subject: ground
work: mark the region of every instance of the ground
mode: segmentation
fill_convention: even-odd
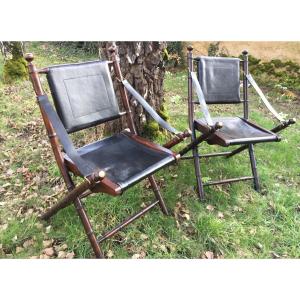
[[[244,49],[248,50],[250,54],[265,61],[269,61],[272,59],[278,59],[286,61],[290,60],[300,63],[300,42],[251,42],[244,41],[242,42],[232,41],[220,42],[220,48],[224,47],[228,50],[230,54],[235,56],[239,56]],[[191,42],[194,48],[195,54],[200,55],[207,55],[207,48],[210,42]]]
[[[194,189],[195,179],[192,161],[182,161],[178,164],[159,171],[156,177],[171,215],[166,217],[156,208],[103,244],[105,255],[111,258],[300,258],[300,177],[300,126],[297,124],[281,133],[281,143],[272,143],[255,146],[255,150],[262,189],[261,193],[254,192],[250,182],[206,188],[206,201],[200,204]],[[0,82],[0,169],[0,258],[59,257],[92,258],[93,254],[75,210],[72,206],[60,212],[48,222],[39,221],[38,215],[64,195],[65,190],[63,182],[59,175],[34,96],[30,82],[25,81],[6,86]],[[91,218],[95,231],[100,234],[111,228],[152,200],[153,196],[148,183],[144,181],[127,191],[120,197],[111,197],[97,194],[86,199],[86,208]],[[187,82],[186,71],[178,71],[173,73],[167,72],[165,82],[166,108],[170,115],[169,122],[180,130],[187,128]],[[247,153],[245,152],[229,160],[221,158],[203,160],[201,168],[205,180],[247,175],[251,173]],[[43,43],[31,43],[28,50],[34,53],[39,67],[51,64],[82,61],[96,58],[82,52],[59,49],[51,44]],[[282,93],[277,90],[273,93],[269,86],[267,94],[276,108],[290,117],[298,117],[300,110],[300,100],[298,96],[292,100],[282,98]],[[255,95],[251,93],[251,119],[269,129],[276,123],[262,106]],[[228,115],[242,111],[240,106],[211,106],[212,115]],[[99,131],[90,130],[85,134],[81,132],[74,135],[77,146],[96,139]],[[203,145],[200,149],[203,154],[211,150],[218,151],[216,146]],[[163,135],[155,141],[162,142],[168,139]],[[3,66],[0,62],[0,75]]]

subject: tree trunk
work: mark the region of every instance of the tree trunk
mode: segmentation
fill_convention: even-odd
[[[163,53],[167,45],[165,42],[116,42],[117,52],[120,58],[120,65],[124,77],[147,101],[163,118],[165,116],[163,104],[164,98],[163,87],[163,83],[165,72],[165,68],[163,62]],[[132,106],[132,108],[134,121],[139,134],[156,135],[159,129],[157,124],[145,113],[140,105]],[[125,118],[123,118],[119,123],[115,122],[108,125],[107,131],[114,132],[127,127]],[[108,48],[113,44],[110,42],[102,42],[100,51],[102,59],[109,59]],[[116,85],[115,79],[114,81],[115,87]],[[132,98],[128,95],[130,100]]]
[[[8,60],[10,55],[15,58],[18,58],[23,57],[24,53],[24,47],[23,42],[17,42],[1,41],[1,51],[3,55]]]

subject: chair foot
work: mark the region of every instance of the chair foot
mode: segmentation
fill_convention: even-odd
[[[257,170],[257,166],[254,152],[254,148],[253,144],[249,144],[249,154],[251,166],[253,176],[253,180],[254,188],[257,192],[260,192],[260,187],[258,174]]]
[[[205,197],[203,185],[201,177],[200,162],[197,146],[193,150],[194,165],[195,169],[196,181],[196,188],[199,200],[202,201],[204,201]]]
[[[197,183],[194,187],[195,187],[195,190],[197,194],[199,200],[202,202],[205,200],[205,196],[203,188],[201,190],[201,184],[199,184],[198,180]]]
[[[161,195],[157,184],[155,180],[153,175],[152,175],[148,177],[149,180],[153,191],[157,200],[159,201],[159,205],[161,210],[164,214],[168,216],[169,214],[168,210],[164,201]]]
[[[92,248],[97,259],[98,258],[104,258],[103,252],[102,251],[100,247],[96,237],[94,233],[90,222],[86,212],[84,208],[80,199],[78,198],[76,198],[74,202],[75,207],[80,218],[84,228],[87,236],[90,242]]]

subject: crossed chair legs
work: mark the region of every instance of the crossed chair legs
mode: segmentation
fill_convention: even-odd
[[[202,138],[202,139],[199,143],[195,143],[195,147],[192,148],[192,156],[183,157],[183,159],[193,159],[194,163],[196,179],[196,184],[198,195],[201,201],[205,199],[204,191],[204,186],[232,183],[233,182],[249,180],[253,180],[253,185],[254,189],[258,192],[261,190],[260,186],[258,173],[254,150],[254,144],[243,145],[239,147],[232,151],[206,154],[199,154],[198,147],[200,143],[209,139],[218,128],[216,128],[215,131],[213,130],[209,133],[207,137]],[[235,178],[216,181],[212,181],[207,183],[202,183],[202,177],[200,167],[200,158],[206,158],[220,156],[225,156],[225,158],[229,158],[247,149],[248,149],[250,161],[252,176],[247,176]],[[281,123],[277,126],[270,130],[274,133],[277,133],[288,127],[296,122],[295,119],[290,119]],[[195,141],[201,139],[202,135],[198,138],[196,138],[196,129],[193,130],[192,139]],[[220,123],[219,126],[223,126]]]
[[[86,211],[81,200],[91,194],[89,191],[97,182],[101,181],[101,176],[100,176],[92,181],[85,179],[86,180],[76,187],[75,186],[70,176],[65,179],[69,192],[66,197],[59,202],[47,211],[41,216],[41,219],[47,220],[54,215],[60,210],[72,204],[73,203],[78,214],[87,236],[90,242],[92,248],[95,254],[96,258],[104,258],[104,255],[99,244],[109,238],[138,218],[144,215],[148,211],[156,205],[159,204],[161,210],[165,215],[169,214],[166,206],[160,192],[157,184],[153,175],[148,177],[148,179],[155,196],[156,200],[147,206],[137,213],[133,215],[111,230],[101,236],[97,238],[92,228],[92,226]]]
[[[215,181],[212,181],[205,183],[202,182],[202,178],[200,166],[200,158],[206,158],[220,156],[226,156],[227,159],[231,156],[232,152],[228,152],[214,153],[203,155],[199,155],[198,146],[193,149],[192,157],[186,157],[194,159],[194,163],[196,179],[197,192],[200,200],[204,200],[205,196],[204,190],[204,186],[216,185],[221,184],[226,184],[239,181],[252,180],[254,185],[254,189],[259,192],[260,190],[259,178],[258,177],[256,161],[255,157],[253,144],[251,144],[244,148],[247,149],[248,147],[251,167],[252,173],[253,176],[247,176],[228,179]]]

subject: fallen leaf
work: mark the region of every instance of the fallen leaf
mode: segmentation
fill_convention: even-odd
[[[161,244],[163,245],[160,245],[160,249],[164,252],[167,253],[165,252],[169,252],[168,251],[165,245]]]
[[[177,202],[174,210],[174,214],[176,221],[178,221],[180,226],[180,223],[184,223],[186,219],[188,222],[190,219],[190,213],[188,209],[185,205],[185,204],[181,202]]]
[[[16,247],[16,254],[17,254],[23,251],[25,249],[21,247]]]
[[[42,223],[38,222],[34,225],[39,229],[42,229],[44,227]]]
[[[43,250],[43,252],[44,254],[50,257],[54,256],[55,252],[53,248],[54,247],[50,247]]]
[[[52,246],[53,242],[52,240],[44,240],[43,242],[43,246],[44,248],[48,248]]]
[[[183,217],[187,220],[190,220],[190,215],[186,213],[184,215],[183,213]]]
[[[213,206],[209,204],[209,205],[206,206],[206,209],[209,211],[213,211],[215,209],[214,206]]]
[[[240,207],[236,206],[234,206],[233,210],[236,212],[241,212],[244,210]]]
[[[145,251],[141,251],[140,255],[139,259],[140,257],[140,259],[145,258],[146,254],[146,252]]]
[[[141,234],[140,237],[142,240],[147,240],[148,238],[148,236],[144,234]]]
[[[68,254],[67,252],[66,258],[69,259],[73,259],[75,255],[75,253],[73,252],[69,252]]]
[[[276,207],[274,202],[273,201],[269,201],[269,203],[268,204],[272,211],[275,212],[276,211]]]
[[[263,245],[262,244],[258,242],[258,243],[255,244],[255,247],[260,250],[264,249],[263,248]]]
[[[26,212],[26,216],[29,216],[33,214],[34,210],[31,208],[27,210],[29,211]]]
[[[34,244],[34,240],[32,239],[28,240],[27,240],[23,243],[23,247],[26,248],[27,248],[33,245]]]
[[[61,244],[63,245],[59,245],[55,248],[59,251],[63,251],[67,250],[68,246],[67,244]]]
[[[114,254],[112,250],[108,250],[107,255],[108,258],[112,258],[114,255]]]
[[[204,257],[203,258],[209,259],[213,259],[214,257],[214,253],[211,251],[207,251],[204,253]]]
[[[3,231],[7,229],[8,225],[9,224],[2,224],[4,225],[0,225],[0,231]]]
[[[140,258],[140,254],[136,253],[138,254],[134,254],[132,257],[132,259],[139,259]]]
[[[217,216],[219,217],[217,218],[224,219],[224,214],[222,212],[218,212]]]
[[[253,229],[249,229],[251,230],[249,231],[251,235],[255,235],[256,231],[256,228],[251,228]]]
[[[274,259],[278,259],[282,257],[281,256],[275,252],[273,251],[272,250],[271,254]]]
[[[66,258],[67,253],[64,251],[59,251],[57,257],[57,258],[61,259]]]
[[[15,172],[11,169],[9,169],[6,173],[7,176],[9,177]]]

